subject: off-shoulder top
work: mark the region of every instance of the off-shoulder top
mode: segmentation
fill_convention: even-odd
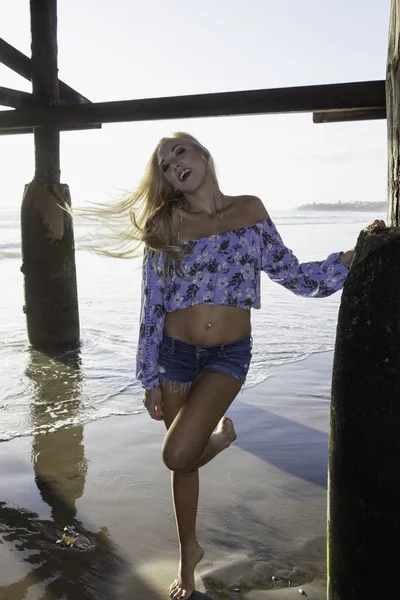
[[[163,262],[165,257],[162,252],[157,255],[145,245],[142,276],[142,294],[136,375],[146,390],[159,386],[158,371],[158,347],[163,335],[164,322],[166,313],[200,304],[228,305],[245,309],[260,309],[260,271],[266,272],[271,279],[296,294],[308,297],[326,297],[342,288],[348,271],[341,261],[339,252],[331,254],[323,261],[300,263],[291,250],[285,246],[272,220],[268,218],[253,225],[181,243],[183,252],[181,264],[182,276],[173,271],[163,277]]]

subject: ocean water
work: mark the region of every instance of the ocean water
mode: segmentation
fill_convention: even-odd
[[[143,411],[141,388],[134,375],[140,301],[140,259],[126,261],[99,257],[89,253],[84,246],[90,232],[87,226],[76,222],[75,227],[76,255],[82,345],[79,355],[62,355],[50,358],[30,348],[27,338],[23,303],[23,278],[20,272],[21,260],[19,210],[0,209],[0,385],[0,441],[22,436],[54,431],[65,425],[80,424],[113,415],[135,414]],[[334,348],[336,325],[341,293],[322,299],[300,298],[269,280],[266,274],[262,274],[262,309],[253,311],[253,358],[246,385],[251,387],[271,377],[282,364],[301,360],[313,353],[330,351]],[[385,218],[385,214],[372,214],[364,212],[272,211],[272,216],[287,246],[293,249],[300,260],[321,260],[334,251],[347,249],[353,246],[361,229],[376,218]]]

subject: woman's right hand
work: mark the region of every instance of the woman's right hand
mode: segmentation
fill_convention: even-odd
[[[145,397],[143,403],[152,419],[159,420],[163,420],[164,416],[163,409],[163,404],[162,395],[160,387],[157,387],[150,390],[145,390]]]

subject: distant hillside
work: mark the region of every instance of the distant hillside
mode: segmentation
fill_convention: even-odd
[[[387,202],[340,202],[340,201],[336,203],[311,203],[302,205],[297,208],[300,210],[306,210],[329,211],[384,211],[387,207]]]

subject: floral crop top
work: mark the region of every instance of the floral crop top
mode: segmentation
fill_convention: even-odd
[[[163,252],[157,262],[154,251],[145,246],[144,250],[141,311],[136,375],[146,390],[159,386],[158,371],[158,347],[163,335],[164,323],[166,313],[200,304],[228,305],[247,309],[260,307],[260,271],[266,272],[271,279],[298,295],[309,297],[326,297],[342,288],[348,271],[341,261],[339,252],[329,255],[326,260],[310,262],[300,264],[290,249],[285,246],[272,220],[267,219],[253,225],[190,241],[179,243],[184,250],[181,263],[183,277],[175,273],[164,278],[162,274]]]

